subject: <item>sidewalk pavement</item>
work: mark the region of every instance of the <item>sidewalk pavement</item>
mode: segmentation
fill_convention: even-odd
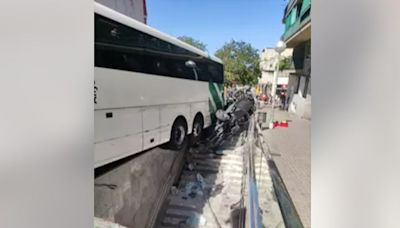
[[[282,128],[278,127],[273,129],[268,129],[263,131],[263,136],[271,150],[272,155],[288,191],[291,197],[302,222],[305,228],[309,228],[311,221],[310,217],[311,211],[311,150],[310,145],[311,137],[311,124],[310,120],[303,119],[292,113],[275,109],[274,119],[275,121],[290,120],[288,128]],[[260,111],[267,111],[267,115],[270,116],[271,107],[265,107],[260,109]]]

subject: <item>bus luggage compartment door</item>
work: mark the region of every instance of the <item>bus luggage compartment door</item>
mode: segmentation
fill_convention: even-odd
[[[143,127],[143,150],[145,150],[158,145],[160,142],[160,112],[159,107],[152,107],[148,108],[144,108],[142,113]]]

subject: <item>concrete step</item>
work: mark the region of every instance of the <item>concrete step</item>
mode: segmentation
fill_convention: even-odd
[[[170,216],[174,216],[174,215],[176,216],[189,217],[197,214],[197,212],[195,211],[179,209],[169,208],[166,210],[166,214]]]
[[[232,166],[217,166],[219,167],[213,166],[201,165],[197,165],[192,171],[188,170],[183,170],[186,171],[198,173],[199,173],[203,176],[211,174],[222,173],[232,173],[239,174],[241,175],[243,171],[243,168],[236,167]]]
[[[239,162],[243,161],[243,159],[242,155],[228,154],[224,155],[206,154],[191,154],[192,158],[197,159],[208,159],[225,160],[230,160],[239,161]]]
[[[163,224],[161,225],[165,225],[177,227],[188,227],[190,226],[185,226],[185,223],[186,219],[184,218],[178,218],[168,217],[164,217],[161,223]]]
[[[162,227],[190,227],[184,223],[187,219],[200,214],[206,219],[206,225],[194,227],[219,227],[211,211],[217,212],[218,221],[222,227],[231,227],[231,224],[226,223],[230,215],[230,210],[229,206],[239,201],[242,195],[241,192],[244,168],[243,161],[243,155],[242,150],[234,150],[230,148],[224,150],[225,155],[219,155],[203,153],[189,153],[187,158],[188,162],[194,165],[194,169],[189,171],[187,163],[180,176],[177,193],[168,196],[159,225]],[[185,193],[185,186],[191,182],[197,182],[197,175],[199,172],[204,179],[205,183],[205,190],[203,190],[203,195],[196,195],[193,199]],[[212,210],[208,207],[211,206]]]
[[[172,206],[176,206],[185,207],[189,209],[200,210],[202,207],[202,203],[198,201],[190,200],[185,200],[180,197],[169,196],[168,198],[169,200],[168,205]]]
[[[243,174],[239,172],[228,173],[226,172],[223,172],[219,173],[214,173],[200,174],[206,179],[215,180],[221,178],[225,178],[223,179],[229,178],[231,179],[242,180],[243,176]],[[184,170],[182,173],[181,177],[192,176],[196,177],[197,172],[193,171]]]
[[[242,173],[243,171],[243,167],[239,166],[231,166],[227,165],[219,166],[212,165],[208,164],[210,165],[198,165],[195,167],[195,171],[202,172],[202,171],[211,172],[222,172],[226,173],[227,172],[231,172]]]
[[[205,181],[207,185],[213,186],[217,186],[221,185],[224,186],[232,184],[235,185],[241,185],[242,181],[242,174],[236,173],[212,173],[214,174],[205,175],[203,176]],[[196,174],[197,173],[184,172],[184,173],[181,177],[179,186],[182,186],[182,182],[186,183],[187,182],[191,181],[193,182],[197,181]]]
[[[238,166],[242,167],[243,165],[243,161],[234,160],[220,159],[193,159],[192,161],[195,163],[200,164],[204,164],[221,165],[231,165]]]
[[[211,184],[206,182],[205,187],[205,189],[213,189],[217,188],[217,189],[222,187],[222,189],[227,188],[231,188],[240,189],[241,187],[241,182],[236,182],[224,183],[220,183],[216,184],[212,183]],[[189,181],[185,182],[181,182],[180,184],[181,188],[180,191],[185,191],[184,188],[188,183],[192,182],[193,181]]]

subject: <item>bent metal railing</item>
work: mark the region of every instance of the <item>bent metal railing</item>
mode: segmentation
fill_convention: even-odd
[[[246,180],[247,180],[247,194],[246,223],[246,227],[255,228],[259,228],[263,227],[261,220],[260,209],[258,197],[258,193],[255,176],[254,150],[255,144],[254,136],[255,130],[255,126],[254,115],[250,118],[247,136],[247,140],[244,149],[245,149],[244,153],[246,162],[247,174]]]
[[[247,171],[246,174],[246,189],[247,194],[244,198],[246,207],[245,221],[246,227],[253,228],[260,228],[268,226],[265,221],[267,221],[272,218],[265,217],[268,215],[263,215],[260,205],[262,204],[259,200],[260,196],[265,193],[265,189],[261,184],[256,182],[261,178],[257,178],[255,158],[264,163],[263,166],[267,167],[271,182],[272,180],[273,191],[279,205],[279,212],[278,221],[280,218],[286,228],[303,228],[300,218],[276,166],[271,156],[271,153],[261,133],[261,129],[255,120],[257,119],[253,115],[250,120],[247,135],[247,139],[244,148],[245,162]],[[258,175],[262,175],[259,171]]]

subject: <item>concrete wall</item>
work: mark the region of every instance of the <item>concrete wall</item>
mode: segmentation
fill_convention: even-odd
[[[299,82],[297,81],[299,81],[299,77],[296,75],[289,75],[288,88],[289,93],[291,89],[292,91],[293,89],[293,93],[295,93],[295,91]]]
[[[128,227],[138,227],[142,228],[149,227],[150,221],[160,203],[160,197],[164,192],[169,190],[169,180],[170,174],[177,175],[179,166],[182,162],[183,156],[182,152],[161,149],[157,148],[146,152],[139,155],[123,164],[116,167],[100,176],[95,179],[95,217],[101,218]]]
[[[135,19],[143,23],[146,23],[145,6],[145,1],[143,0],[94,0],[97,2],[110,8],[127,16]]]
[[[272,83],[273,79],[273,71],[262,71],[262,74],[260,80],[259,78],[259,83],[261,84],[265,84]]]
[[[260,68],[264,71],[273,71],[275,70],[275,66],[278,55],[278,53],[273,49],[275,48],[264,48],[261,53],[260,56]],[[281,58],[284,58],[291,57],[293,52],[293,49],[287,48],[289,49],[285,49],[281,54]]]
[[[306,77],[305,76],[295,75],[290,75],[289,78],[288,88],[288,92],[290,97],[289,104],[289,112],[291,112],[295,113],[302,118],[311,119],[311,79],[308,83],[308,88],[306,98],[303,97],[304,89],[306,81]],[[299,83],[299,89],[296,94],[296,89],[298,85]]]
[[[260,60],[261,78],[260,78],[258,83],[264,88],[267,88],[266,85],[271,85],[273,82],[273,78],[276,62],[278,55],[278,53],[273,49],[275,48],[264,48],[261,53],[260,56]],[[289,78],[289,74],[295,71],[293,70],[284,70],[280,72],[278,72],[277,84],[280,85],[284,85],[288,84]],[[282,58],[287,58],[292,56],[293,49],[289,48],[282,52],[281,57]],[[266,90],[267,89],[264,89],[263,92],[268,94],[271,92],[270,89]]]
[[[266,71],[273,71],[275,68],[276,60],[278,56],[278,53],[272,48],[267,48],[263,49],[260,55],[260,60],[261,68]],[[287,49],[281,53],[281,58],[285,58],[293,56],[292,55],[293,50],[291,49]]]
[[[279,72],[278,71],[277,84],[279,85],[288,84],[289,80],[289,75],[295,71],[293,70],[284,70]],[[272,84],[274,72],[272,71],[263,71],[262,74],[261,78],[260,78],[258,83],[261,84]]]
[[[307,95],[306,99],[305,97],[304,99],[301,92],[298,92],[300,93],[294,95],[291,102],[289,106],[289,112],[292,112],[301,117],[307,119],[311,120],[311,95]]]
[[[288,83],[288,79],[290,79],[286,76],[287,77],[278,77],[277,80],[277,85],[287,85]]]

